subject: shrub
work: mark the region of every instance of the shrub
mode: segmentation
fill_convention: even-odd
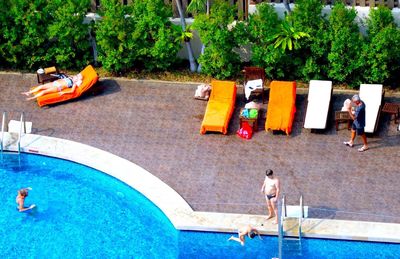
[[[98,49],[98,58],[99,60],[107,71],[116,72],[121,72],[131,68],[136,57],[136,53],[131,34],[132,34],[134,24],[132,19],[126,17],[129,12],[127,6],[122,5],[121,1],[117,0],[103,0],[100,11],[102,18],[101,22],[98,22],[96,26],[96,38]]]
[[[270,78],[280,78],[284,77],[286,71],[284,61],[285,56],[280,49],[275,48],[272,40],[270,39],[278,32],[278,28],[280,25],[280,21],[276,12],[272,5],[265,3],[257,4],[257,12],[249,16],[248,27],[247,25],[248,44],[250,45],[252,54],[251,61],[253,65],[264,68],[266,73],[266,76]]]
[[[88,39],[89,25],[83,23],[86,14],[90,7],[90,0],[56,0],[52,1],[49,1],[49,8],[52,18],[48,26],[49,46],[46,51],[46,61],[50,63],[57,63],[58,66],[65,68],[80,68],[88,64],[91,59],[90,45]]]
[[[329,42],[326,33],[325,33],[328,27],[327,21],[322,13],[323,3],[319,0],[297,0],[295,7],[290,16],[290,18],[296,31],[307,33],[310,36],[305,38],[300,42],[300,51],[298,51],[299,57],[302,61],[300,66],[297,68],[299,76],[304,80],[308,81],[311,79],[319,79],[327,77],[327,62],[328,64],[327,55]]]
[[[9,11],[11,7],[11,5],[10,1],[4,0],[5,1],[0,1],[0,67],[6,67],[8,62],[9,62],[9,55],[8,57],[9,52],[8,31],[11,26],[11,18],[9,14]]]
[[[328,75],[330,78],[338,82],[346,82],[351,85],[359,84],[358,71],[360,67],[360,61],[359,59],[363,42],[358,26],[355,22],[356,12],[354,9],[347,9],[343,3],[334,4],[329,20],[328,38],[330,42],[328,57],[329,64],[328,65],[329,70]]]
[[[180,48],[179,35],[180,37],[179,27],[172,24],[168,19],[171,13],[162,0],[150,0],[134,1],[130,6],[124,6],[117,0],[107,0],[102,2],[102,8],[101,13],[104,19],[97,25],[96,37],[99,48],[99,59],[102,63],[105,69],[112,72],[123,72],[134,67],[149,70],[166,69],[171,66],[176,59],[176,55]]]
[[[363,72],[365,80],[369,83],[391,83],[391,81],[395,80],[400,68],[400,52],[397,47],[397,45],[400,40],[400,31],[396,26],[391,11],[385,7],[380,7],[376,9],[371,9],[370,14],[367,20],[368,29],[367,42],[363,47],[362,58],[364,67]]]
[[[1,53],[5,55],[2,58],[6,61],[7,65],[13,68],[30,69],[39,65],[43,60],[45,53],[43,46],[46,40],[47,29],[45,21],[51,20],[47,8],[47,1],[45,0],[30,1],[24,0],[4,0],[2,3],[2,9],[6,14],[2,19],[2,32]]]
[[[169,68],[176,60],[177,54],[181,47],[180,37],[182,33],[180,27],[173,24],[168,20],[172,15],[171,9],[166,6],[163,0],[142,0],[140,1],[133,1],[131,16],[133,21],[132,42],[136,52],[136,58],[135,62],[140,66],[150,71],[157,70],[164,70]]]
[[[235,34],[236,26],[233,25],[236,12],[236,7],[229,4],[228,2],[220,0],[214,1],[210,11],[210,15],[200,14],[197,16],[193,24],[193,28],[199,32],[200,38],[205,47],[204,53],[199,57],[198,61],[202,67],[202,73],[213,76],[219,79],[223,79],[236,74],[240,68],[240,59],[238,54],[234,52],[234,48],[239,47],[240,40],[235,38]]]
[[[369,14],[369,16],[366,21],[367,25],[367,32],[369,37],[373,37],[383,29],[389,26],[393,26],[396,27],[396,25],[394,22],[394,18],[390,9],[384,6],[378,6],[378,8],[371,8]]]

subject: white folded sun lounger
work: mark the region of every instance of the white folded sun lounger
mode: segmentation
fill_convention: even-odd
[[[361,84],[359,93],[360,99],[364,102],[366,106],[365,110],[366,114],[366,124],[364,130],[367,133],[375,133],[378,123],[381,107],[384,92],[383,91],[383,85],[379,84]]]
[[[306,113],[304,125],[304,128],[311,129],[325,129],[327,124],[327,119],[331,100],[332,92],[332,82],[330,81],[315,80],[311,80],[309,86],[308,100]]]

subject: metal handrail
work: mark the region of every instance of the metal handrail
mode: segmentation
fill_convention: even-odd
[[[282,205],[280,210],[278,205],[278,216],[277,214],[278,220],[278,258],[282,258],[282,254],[283,238],[284,233],[283,228],[283,224],[284,216],[286,213],[285,195],[283,195],[282,200]],[[285,211],[284,213],[282,212]]]
[[[24,120],[24,114],[22,111],[20,119],[20,128],[18,142],[18,153],[19,155],[21,150],[21,146],[20,144],[23,130],[23,128],[25,133]]]
[[[300,199],[300,209],[299,224],[298,222],[299,226],[298,227],[299,239],[301,239],[302,233],[302,220],[304,217],[304,210],[303,201],[303,197],[301,194]]]
[[[282,204],[283,208],[282,206],[283,216],[283,221],[287,216],[287,210],[286,199],[285,195],[283,195],[282,200]]]
[[[3,153],[3,149],[4,133],[5,124],[6,116],[6,112],[3,112],[2,120],[1,135],[1,145],[0,143],[1,149],[1,153]]]

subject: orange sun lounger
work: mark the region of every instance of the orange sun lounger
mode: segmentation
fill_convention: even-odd
[[[203,121],[201,125],[200,133],[204,134],[208,131],[220,132],[224,134],[227,134],[229,122],[233,112],[235,104],[236,98],[236,91],[237,91],[235,82],[231,81],[225,81],[213,80],[211,83],[211,93],[206,109]]]
[[[80,96],[97,82],[99,77],[94,69],[91,65],[90,65],[80,72],[82,76],[82,84],[78,87],[76,87],[75,91],[71,93],[66,93],[62,95],[61,96],[58,92],[56,93],[52,93],[41,96],[37,98],[37,102],[40,107],[47,105],[65,101],[76,98]],[[68,91],[68,89],[64,89],[63,91]]]
[[[296,110],[295,102],[296,100],[296,82],[284,81],[272,81],[270,85],[269,103],[268,104],[267,117],[265,127],[266,131],[271,130],[277,130],[284,131],[288,135],[291,133],[294,117]]]

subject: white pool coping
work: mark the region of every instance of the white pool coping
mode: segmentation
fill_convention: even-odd
[[[176,229],[181,230],[224,232],[235,233],[239,227],[250,224],[258,229],[262,234],[273,235],[278,235],[277,225],[272,224],[272,220],[266,221],[266,215],[256,215],[194,211],[186,201],[174,190],[158,178],[139,166],[127,160],[100,149],[76,142],[59,138],[30,134],[24,134],[21,139],[21,151],[23,152],[55,157],[76,162],[93,168],[108,174],[124,182],[141,193],[155,204],[169,219]],[[400,224],[339,220],[305,218],[302,224],[302,237],[352,240],[400,243]],[[6,132],[4,136],[4,149],[10,151],[17,151],[18,134]],[[285,234],[289,236],[298,236],[298,219],[289,218],[284,221]]]

